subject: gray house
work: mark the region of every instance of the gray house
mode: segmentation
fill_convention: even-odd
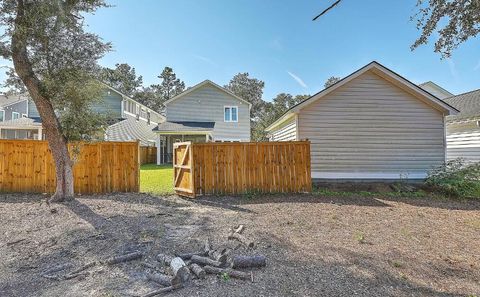
[[[394,72],[376,62],[372,62],[333,85],[321,91],[290,109],[267,129],[272,141],[283,141],[307,139],[311,141],[311,157],[312,179],[361,180],[397,180],[402,178],[415,179],[423,179],[432,168],[443,164],[446,158],[445,116],[454,115],[458,112],[455,108]]]
[[[173,143],[186,141],[199,142],[229,142],[250,141],[250,112],[251,104],[209,80],[206,80],[165,102],[166,110],[166,121],[160,124],[153,130],[157,135],[157,147],[161,147],[157,152],[157,163],[159,164],[171,162]]]
[[[108,115],[113,119],[113,123],[107,128],[104,136],[104,140],[109,141],[124,141],[139,140],[142,146],[154,146],[156,135],[151,130],[166,119],[164,116],[116,90],[109,86],[105,85],[101,99],[91,107],[96,111]],[[0,138],[5,139],[45,139],[41,122],[40,116],[33,101],[27,96],[0,96]]]

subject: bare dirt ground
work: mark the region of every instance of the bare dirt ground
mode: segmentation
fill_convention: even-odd
[[[245,234],[259,243],[254,251],[238,251],[244,254],[262,254],[268,257],[267,267],[255,271],[255,283],[209,276],[206,280],[195,280],[187,287],[168,294],[168,296],[446,296],[480,296],[480,202],[421,199],[383,199],[360,197],[334,198],[309,195],[242,197],[213,197],[190,200],[175,197],[154,197],[143,194],[122,194],[80,197],[74,202],[47,206],[42,195],[1,194],[0,202],[0,296],[132,296],[144,294],[158,287],[145,279],[143,266],[139,260],[107,267],[95,266],[87,277],[61,281],[46,279],[41,276],[44,271],[59,264],[71,263],[76,267],[87,262],[131,251],[145,251],[149,260],[161,252],[166,253],[194,251],[209,237],[217,244],[225,242],[229,229],[238,224],[246,224]]]

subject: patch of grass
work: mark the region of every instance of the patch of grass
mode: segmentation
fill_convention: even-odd
[[[357,239],[358,243],[362,244],[366,243],[365,236],[363,232],[357,232],[355,235],[355,239],[356,241]]]
[[[463,222],[467,225],[480,230],[480,220],[469,219],[471,220],[466,220]]]
[[[396,268],[400,268],[404,266],[403,265],[400,261],[396,260],[392,260],[390,264],[394,267]]]
[[[361,197],[370,197],[379,198],[383,197],[400,198],[423,198],[428,196],[428,193],[422,190],[418,190],[409,192],[395,192],[395,191],[383,193],[367,191],[338,191],[322,188],[314,187],[312,193],[316,195],[332,197],[350,197],[354,196]]]
[[[230,278],[229,274],[225,272],[226,273],[222,273],[221,275],[221,279],[224,281],[229,281],[230,279]]]
[[[173,188],[173,167],[170,165],[166,165],[146,164],[141,166],[140,175],[140,191],[156,195],[166,195],[174,193]]]

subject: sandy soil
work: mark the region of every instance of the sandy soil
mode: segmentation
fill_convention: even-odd
[[[241,254],[262,254],[268,257],[267,267],[255,271],[255,283],[209,276],[206,280],[196,280],[186,287],[167,296],[446,296],[480,296],[480,202],[467,202],[424,199],[382,199],[359,197],[333,198],[308,195],[243,197],[213,197],[190,200],[174,197],[153,197],[143,194],[122,194],[79,197],[76,201],[58,205],[47,205],[42,195],[1,194],[0,202],[0,296],[134,296],[143,294],[159,287],[145,280],[145,268],[140,260],[112,266],[97,266],[89,270],[90,275],[69,280],[51,280],[40,276],[49,268],[66,263],[78,267],[88,262],[132,251],[146,252],[146,261],[154,262],[153,257],[158,253],[186,252],[198,249],[208,236],[217,245],[225,243],[229,228],[239,224],[246,224],[245,234],[257,241],[257,247],[254,251],[236,250]]]

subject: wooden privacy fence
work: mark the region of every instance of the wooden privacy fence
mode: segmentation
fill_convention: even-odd
[[[177,194],[192,197],[199,195],[222,194],[241,194],[253,191],[266,193],[289,192],[311,192],[311,186],[310,141],[294,141],[296,142],[228,143],[174,143],[174,187]]]
[[[140,149],[140,163],[141,165],[145,164],[149,164],[156,163],[157,161],[157,149],[156,147],[146,146],[141,146]]]
[[[139,192],[139,142],[99,142],[97,143],[79,143],[75,145],[70,144],[70,151],[79,149],[81,153],[77,155],[74,167],[74,186],[75,192],[84,194],[118,192]],[[27,140],[0,140],[0,192],[54,193],[56,187],[55,166],[47,141]]]

